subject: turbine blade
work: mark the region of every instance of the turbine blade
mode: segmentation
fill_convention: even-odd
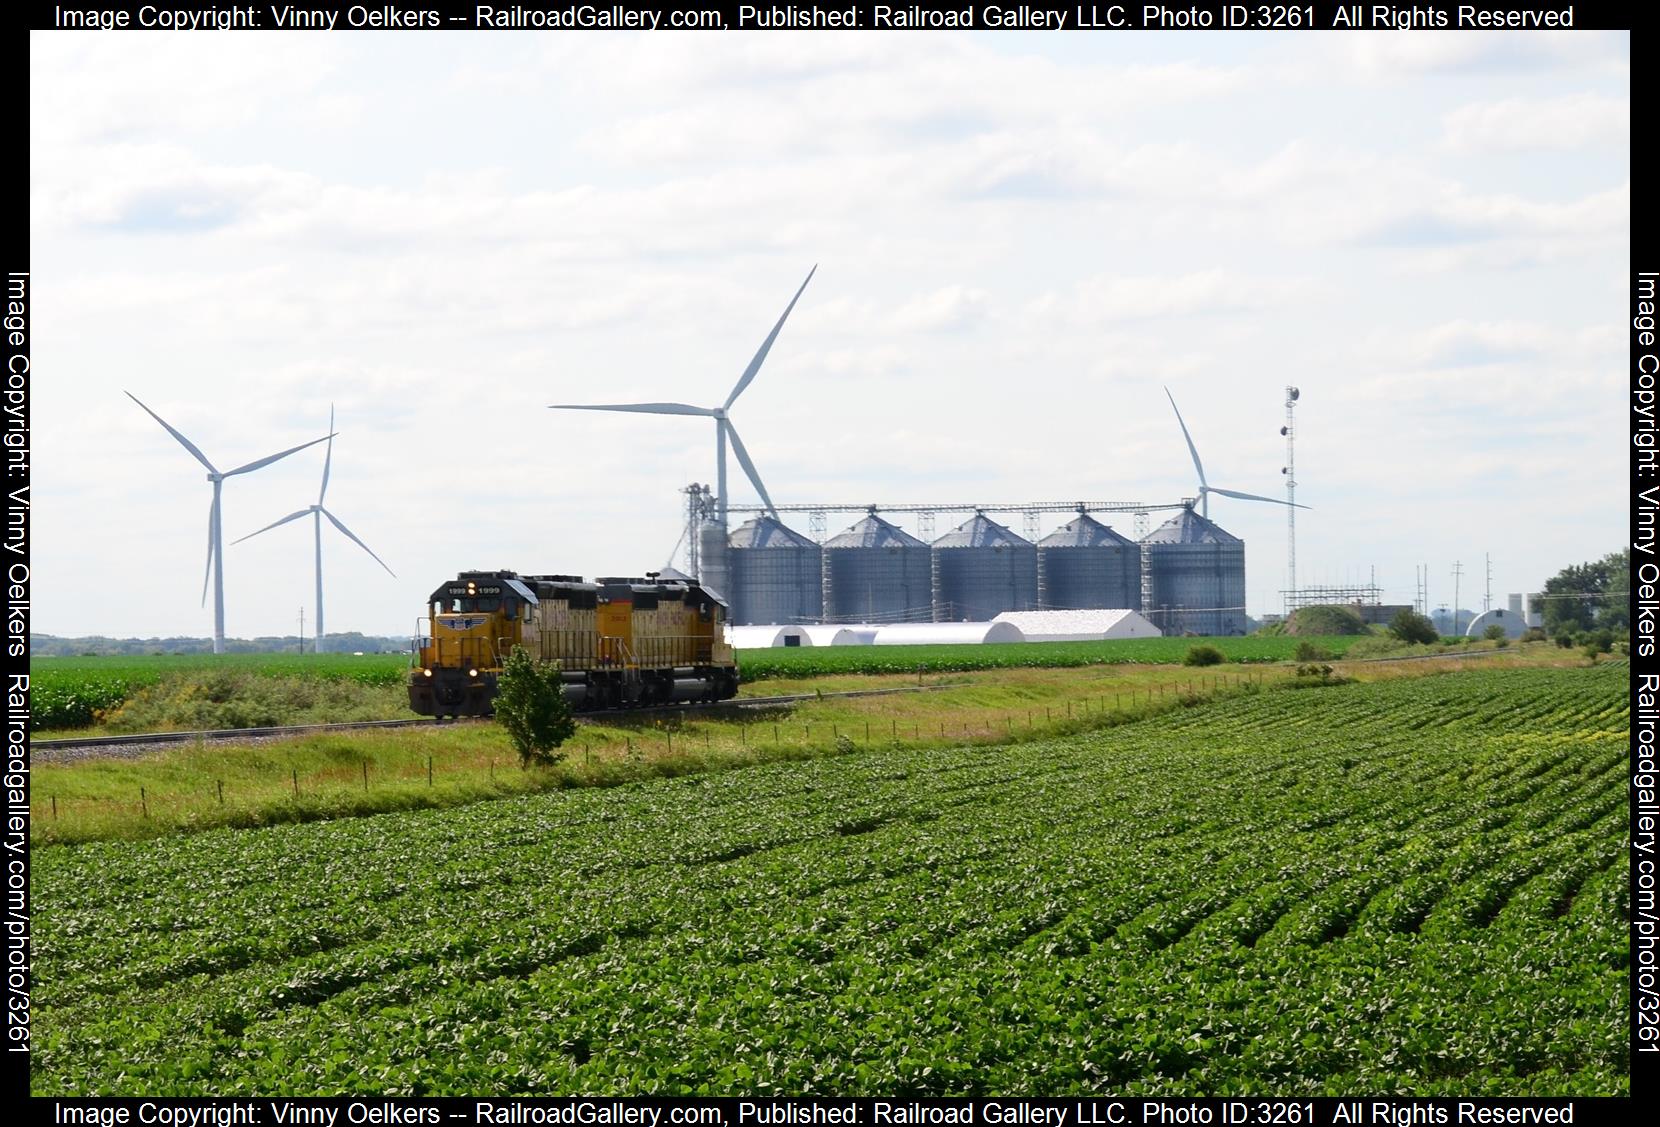
[[[202,597],[202,604],[205,608],[206,597],[211,577],[214,554],[214,531],[219,501],[217,494],[210,506],[209,518],[207,558],[204,575],[204,583]]]
[[[1207,484],[1200,459],[1193,442],[1172,396],[1166,386],[1166,391],[1177,417],[1197,472],[1201,486]]]
[[[331,440],[334,436],[332,433],[323,437],[294,447],[276,454],[255,461],[226,472],[223,476],[227,477],[252,471],[263,467],[299,451],[323,442]]]
[[[1237,499],[1252,500],[1306,509],[1310,506],[1294,504],[1283,499],[1274,498],[1213,487],[1207,487],[1208,492]]]
[[[319,507],[322,506],[328,483],[332,458],[332,438],[334,434],[334,407],[331,403],[330,422],[330,431],[321,486],[317,503]]]
[[[308,508],[290,514],[254,532],[233,541],[233,544],[240,543],[264,532],[309,514],[312,510]]]
[[[680,403],[642,403],[640,404],[612,404],[590,405],[557,404],[549,405],[550,409],[567,409],[601,411],[612,411],[680,415],[709,416],[715,415],[715,409],[698,407]]]
[[[815,264],[739,379],[723,405],[723,409],[729,409],[755,377],[783,326],[805,288],[816,271]]]
[[[198,448],[179,432],[129,392],[124,392],[162,426],[180,443],[206,468],[212,473],[219,472]]]
[[[396,579],[395,573],[360,539],[353,533],[339,520],[325,509],[321,509],[323,514],[336,528],[364,550],[391,575]]]
[[[778,520],[778,515],[756,469],[735,429],[729,420],[721,420],[729,438],[732,448],[749,479],[772,517]]]

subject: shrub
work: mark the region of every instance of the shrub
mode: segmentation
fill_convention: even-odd
[[[1390,623],[1389,630],[1392,635],[1401,641],[1414,644],[1433,643],[1439,639],[1438,631],[1430,619],[1412,610],[1403,608],[1395,614]]]
[[[1491,641],[1499,641],[1507,638],[1507,634],[1503,626],[1495,623],[1486,628],[1483,635],[1484,639]]]
[[[1575,647],[1577,640],[1576,635],[1570,631],[1555,635],[1555,641],[1559,648],[1570,649]]]
[[[558,665],[533,659],[522,647],[516,646],[504,663],[494,707],[496,719],[506,731],[519,753],[523,768],[533,765],[548,766],[559,762],[565,755],[554,751],[575,733],[575,724],[565,699]]]
[[[1332,653],[1306,640],[1299,642],[1294,653],[1294,660],[1300,663],[1307,663],[1327,661],[1332,658]]]
[[[1542,628],[1532,627],[1526,630],[1520,639],[1524,642],[1538,642],[1546,640],[1546,633]]]
[[[1225,658],[1221,651],[1214,646],[1206,644],[1190,646],[1182,661],[1185,666],[1207,666],[1224,663]]]
[[[1598,653],[1612,653],[1614,639],[1611,630],[1601,629],[1581,635],[1581,641],[1587,646],[1595,646]]]

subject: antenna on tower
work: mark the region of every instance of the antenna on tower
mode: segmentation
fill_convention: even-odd
[[[1288,530],[1288,552],[1287,559],[1288,579],[1287,616],[1296,599],[1295,516],[1296,509],[1295,498],[1294,445],[1294,408],[1301,395],[1298,387],[1287,385],[1285,402],[1286,420],[1281,432],[1286,441],[1286,464],[1282,469],[1286,482]]]

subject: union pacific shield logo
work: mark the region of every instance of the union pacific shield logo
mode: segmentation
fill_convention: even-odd
[[[446,628],[457,632],[470,630],[484,623],[487,619],[483,616],[476,617],[444,618],[439,619],[440,624]]]

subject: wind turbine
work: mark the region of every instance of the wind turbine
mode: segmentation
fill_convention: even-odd
[[[395,578],[395,573],[360,539],[337,518],[325,508],[323,503],[328,483],[332,458],[332,443],[334,419],[334,409],[331,403],[330,432],[324,470],[318,500],[315,504],[286,516],[233,542],[240,543],[264,532],[309,514],[314,517],[314,526],[316,611],[315,615],[316,637],[316,652],[321,653],[325,633],[322,572],[321,536],[322,518],[326,517],[338,530],[364,550]]]
[[[1283,505],[1289,505],[1294,508],[1308,508],[1308,506],[1294,504],[1290,501],[1208,486],[1200,459],[1190,435],[1171,394],[1166,386],[1166,392],[1180,425],[1199,478],[1199,487],[1201,515],[1208,519],[1208,495],[1212,493],[1237,499],[1258,501]]]
[[[214,486],[209,516],[207,568],[204,577],[203,601],[205,605],[208,583],[211,577],[214,593],[214,653],[222,653],[224,638],[224,609],[222,575],[221,492],[224,479],[256,470],[318,443],[332,439],[333,433],[320,438],[224,472],[219,471],[194,444],[129,392],[124,392],[153,418],[208,470],[207,479]]]
[[[716,514],[719,525],[725,528],[728,502],[726,451],[728,439],[742,467],[772,517],[777,520],[778,514],[728,414],[733,404],[754,379],[792,310],[816,270],[816,264],[812,269],[738,380],[723,404],[717,407],[699,407],[682,403],[656,402],[649,403],[586,405],[558,404],[550,405],[551,409],[572,409],[712,417],[715,421],[716,435],[717,481]]]

